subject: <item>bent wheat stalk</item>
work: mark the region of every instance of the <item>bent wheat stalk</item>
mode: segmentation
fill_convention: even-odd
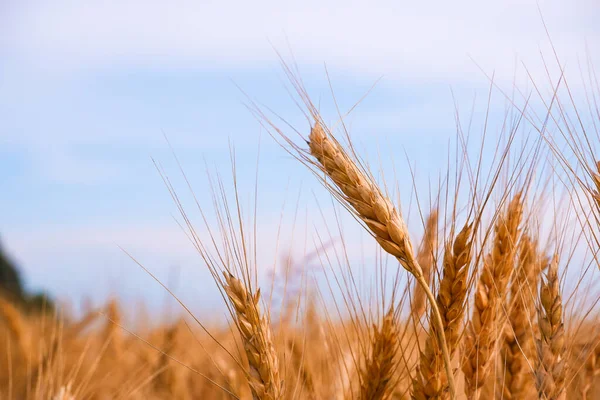
[[[383,250],[394,256],[407,271],[412,274],[425,293],[431,305],[433,321],[444,360],[451,396],[455,398],[455,388],[450,357],[444,333],[444,328],[442,318],[434,296],[421,267],[415,258],[412,244],[404,221],[389,199],[383,195],[378,186],[355,163],[348,155],[339,143],[328,135],[318,120],[311,130],[309,137],[309,145],[310,153],[318,162],[317,166],[333,181],[339,190],[335,193],[342,202],[350,206],[350,210],[366,225]]]

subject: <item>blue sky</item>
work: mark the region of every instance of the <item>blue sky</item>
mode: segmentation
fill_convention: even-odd
[[[98,301],[113,293],[128,299],[162,300],[166,294],[117,248],[117,244],[127,249],[166,282],[173,267],[180,268],[177,292],[191,303],[201,298],[209,308],[215,292],[202,264],[170,215],[177,212],[152,164],[151,156],[163,163],[181,191],[186,192],[162,132],[166,132],[201,201],[210,205],[205,168],[228,177],[230,144],[235,146],[244,196],[252,196],[255,166],[260,142],[260,170],[259,236],[264,237],[264,264],[275,261],[280,250],[304,251],[292,237],[293,228],[309,236],[319,221],[315,199],[329,208],[327,193],[269,137],[246,107],[247,96],[274,110],[300,130],[309,128],[286,90],[288,86],[275,49],[289,61],[292,52],[312,97],[321,103],[326,120],[336,121],[324,68],[326,64],[342,111],[349,109],[381,77],[376,87],[349,118],[352,136],[370,160],[394,158],[400,182],[410,182],[405,153],[417,166],[417,187],[426,191],[428,179],[435,179],[445,163],[447,141],[455,134],[452,90],[463,115],[467,117],[474,97],[478,98],[476,113],[482,114],[489,82],[475,63],[494,75],[499,85],[509,88],[514,78],[522,88],[530,87],[520,63],[524,63],[534,76],[545,77],[540,55],[552,56],[535,1],[474,2],[412,2],[304,1],[293,5],[275,1],[123,1],[82,2],[62,1],[5,1],[0,8],[0,236],[7,251],[19,262],[30,285],[75,301],[87,295]],[[538,2],[556,48],[577,79],[577,60],[598,57],[600,7],[592,0]],[[279,225],[279,215],[284,202],[287,210],[279,251],[270,242]],[[506,104],[500,98],[492,113],[500,117]],[[298,197],[302,216],[294,222],[292,214]]]

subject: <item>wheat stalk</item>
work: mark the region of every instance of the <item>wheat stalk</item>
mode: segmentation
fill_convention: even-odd
[[[549,400],[559,399],[564,393],[564,388],[567,365],[566,365],[562,299],[560,291],[558,272],[558,259],[556,255],[549,265],[546,278],[542,280],[539,296],[540,300],[540,306],[538,310],[538,324],[540,332],[540,337],[537,343],[538,359],[536,375],[536,384],[540,396]]]
[[[497,335],[496,331],[499,311],[504,298],[514,263],[514,255],[519,232],[519,227],[523,211],[522,206],[521,195],[517,194],[511,201],[505,214],[500,216],[495,225],[495,236],[491,253],[485,258],[482,272],[477,283],[472,317],[466,332],[462,368],[465,378],[465,393],[469,399],[478,398],[480,390],[489,374],[489,370],[496,346]]]
[[[393,390],[392,379],[395,368],[395,358],[398,347],[398,329],[393,308],[391,308],[384,317],[380,328],[373,326],[373,336],[371,340],[371,346],[370,353],[367,359],[364,367],[360,372],[360,380],[361,384],[359,398],[361,400],[382,400],[390,397]]]
[[[249,370],[248,379],[254,400],[274,400],[282,398],[282,388],[279,374],[278,359],[272,342],[270,326],[266,317],[261,315],[259,303],[260,299],[260,288],[255,295],[250,293],[241,281],[228,272],[224,272],[225,280],[224,289],[234,309],[237,326],[241,335],[244,349],[249,363]]]
[[[437,297],[437,305],[441,313],[444,326],[444,332],[451,358],[459,343],[460,331],[463,321],[468,284],[468,270],[471,257],[472,237],[472,225],[467,223],[455,238],[453,245],[450,241],[446,243],[443,261],[443,275]],[[424,349],[421,353],[413,385],[412,397],[417,400],[432,399],[447,399],[448,385],[448,380],[443,369],[443,362],[437,342],[433,339],[435,334],[435,325],[431,325],[430,333],[426,340]]]
[[[415,258],[412,245],[406,225],[400,214],[387,197],[383,195],[379,188],[354,162],[347,154],[339,143],[325,133],[323,126],[317,121],[311,131],[309,138],[309,145],[310,153],[318,162],[318,166],[335,184],[339,190],[337,194],[342,202],[350,206],[354,213],[368,228],[376,240],[385,251],[394,256],[407,271],[412,274],[427,296],[431,305],[433,319],[432,323],[438,326],[436,331],[442,353],[447,374],[449,378],[449,386],[453,399],[456,393],[452,371],[452,366],[444,334],[442,318],[434,296],[430,289],[421,267]]]
[[[436,210],[433,210],[427,219],[421,245],[417,254],[417,262],[422,268],[424,277],[429,285],[431,281],[431,273],[434,262],[434,256],[436,252],[437,240],[437,230],[438,214]],[[425,293],[420,285],[415,285],[411,301],[412,314],[414,319],[419,320],[425,310],[425,305],[426,297]]]

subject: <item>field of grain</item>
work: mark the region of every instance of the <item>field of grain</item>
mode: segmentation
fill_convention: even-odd
[[[547,112],[540,118],[513,104],[516,119],[502,121],[493,160],[483,159],[482,152],[468,150],[473,142],[485,143],[484,132],[467,134],[458,129],[454,148],[432,204],[419,203],[424,235],[412,238],[394,191],[381,184],[381,172],[363,162],[340,118],[328,124],[311,101],[296,74],[286,70],[309,122],[299,141],[258,105],[249,107],[273,138],[305,168],[309,168],[332,196],[379,245],[379,257],[390,261],[371,266],[379,280],[362,299],[350,267],[342,260],[331,260],[323,245],[315,252],[329,280],[314,290],[283,291],[282,308],[273,311],[272,282],[257,276],[254,220],[248,225],[238,198],[227,198],[220,179],[213,190],[214,206],[216,225],[210,227],[210,240],[202,240],[168,178],[164,181],[181,214],[183,227],[221,293],[229,323],[201,321],[181,304],[180,317],[157,326],[149,317],[136,318],[137,323],[123,322],[121,304],[115,301],[75,318],[66,309],[26,311],[7,298],[0,301],[0,399],[365,399],[565,399],[591,399],[600,397],[600,328],[598,310],[598,263],[600,207],[600,164],[596,164],[600,114],[594,95],[585,100],[589,108],[581,111],[560,81],[548,100],[539,93]],[[308,271],[294,270],[283,279],[305,280]],[[529,142],[521,141],[519,125],[530,126]],[[335,292],[337,301],[324,301],[323,292]],[[585,124],[579,113],[587,113],[593,123]],[[410,190],[410,183],[398,183],[398,190]]]

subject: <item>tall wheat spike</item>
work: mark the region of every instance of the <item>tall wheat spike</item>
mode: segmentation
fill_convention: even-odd
[[[407,271],[412,274],[425,293],[431,306],[433,318],[432,323],[438,326],[436,332],[443,357],[446,371],[449,378],[449,386],[453,399],[456,393],[452,371],[452,367],[444,333],[442,318],[434,296],[430,289],[421,267],[415,257],[412,243],[409,237],[406,225],[400,214],[389,199],[382,192],[369,176],[360,168],[356,164],[337,141],[330,134],[326,133],[320,122],[316,121],[309,136],[309,145],[310,153],[318,162],[317,166],[333,181],[339,191],[335,192],[341,201],[348,206],[354,213],[367,227],[375,239],[385,251],[394,256]]]
[[[276,400],[282,398],[282,389],[277,356],[272,341],[271,329],[267,318],[261,315],[259,302],[260,298],[260,290],[255,294],[250,293],[241,281],[229,273],[224,272],[225,280],[224,289],[233,307],[237,324],[242,340],[244,349],[249,365],[249,374],[248,379],[252,394],[254,400]]]
[[[426,221],[424,233],[419,250],[417,254],[417,262],[421,267],[426,281],[431,285],[431,276],[437,250],[437,234],[438,215],[437,210],[433,210],[430,214]],[[420,285],[415,285],[411,301],[412,314],[414,319],[418,320],[422,315],[425,310],[426,294]]]
[[[441,314],[444,325],[444,332],[451,358],[458,346],[465,308],[465,302],[468,286],[468,271],[471,258],[472,236],[472,225],[467,223],[455,238],[453,245],[450,241],[446,242],[443,263],[443,274],[437,298],[437,304]],[[442,400],[448,398],[448,381],[445,373],[438,343],[434,340],[436,327],[432,325],[423,350],[421,354],[415,377],[413,381],[412,397],[417,400],[430,399]]]
[[[393,390],[392,380],[395,369],[395,363],[396,353],[399,347],[398,342],[398,329],[396,320],[394,314],[394,309],[391,308],[386,314],[382,322],[381,327],[373,326],[373,336],[371,340],[371,346],[370,353],[363,368],[360,372],[360,380],[361,384],[359,400],[382,400],[390,398]]]
[[[520,247],[519,261],[516,267],[516,272],[510,286],[510,294],[509,317],[502,350],[502,362],[504,373],[500,377],[501,381],[497,386],[497,396],[502,399],[519,399],[530,394],[534,386],[533,376],[531,372],[536,356],[534,334],[531,323],[535,318],[535,302],[541,263],[540,257],[538,257],[535,244],[528,236],[524,235],[521,240]]]
[[[540,398],[554,400],[565,397],[565,379],[567,367],[567,359],[565,355],[565,340],[563,318],[563,309],[558,272],[558,257],[554,256],[549,266],[546,278],[542,280],[539,296],[540,300],[540,306],[538,310],[538,322],[540,334],[537,344],[538,359],[536,375],[536,383]]]
[[[511,201],[505,213],[499,216],[495,226],[495,235],[491,253],[485,258],[482,272],[477,283],[472,316],[466,332],[464,344],[462,368],[465,378],[465,393],[469,399],[479,398],[480,390],[488,376],[490,367],[496,348],[498,320],[500,309],[503,301],[514,264],[514,258],[519,232],[519,227],[523,211],[521,195],[519,192]]]

